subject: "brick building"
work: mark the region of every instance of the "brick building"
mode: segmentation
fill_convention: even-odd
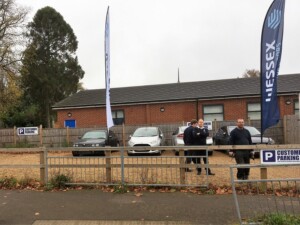
[[[193,118],[203,118],[208,121],[215,119],[219,121],[228,120],[234,120],[239,117],[254,119],[260,119],[260,78],[237,78],[233,79],[166,84],[116,88],[111,88],[111,105],[113,118],[115,125],[122,124],[123,122],[127,125],[152,124],[177,123],[184,121],[189,121]],[[56,127],[83,127],[106,126],[105,93],[105,89],[94,89],[81,91],[63,100],[52,107],[57,113]],[[300,74],[278,75],[278,99],[281,119],[285,115],[299,114]]]

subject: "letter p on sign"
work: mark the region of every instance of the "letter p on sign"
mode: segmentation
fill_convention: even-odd
[[[273,153],[269,152],[267,152],[266,155],[266,159],[267,161],[271,158],[273,157]]]
[[[262,163],[267,163],[274,162],[276,161],[275,154],[275,150],[262,150]]]

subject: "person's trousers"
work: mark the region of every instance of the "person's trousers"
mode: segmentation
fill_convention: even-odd
[[[250,158],[249,151],[247,150],[237,150],[235,154],[235,159],[237,164],[250,164]],[[249,176],[250,170],[250,168],[237,168],[237,179],[243,180],[247,180]]]
[[[189,150],[188,153],[189,151],[188,155],[191,156],[197,156],[195,157],[187,158],[187,162],[189,158],[189,163],[193,162],[196,166],[197,165],[201,164],[201,156],[206,156],[206,151],[204,150],[205,151],[199,150]],[[205,157],[202,158],[205,164],[208,163],[208,159]],[[197,170],[199,172],[201,172],[201,167],[198,167]],[[209,168],[208,169],[208,173],[210,173],[211,172]]]

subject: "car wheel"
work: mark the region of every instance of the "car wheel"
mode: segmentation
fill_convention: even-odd
[[[72,155],[75,157],[79,156],[80,155],[78,151],[72,151]]]
[[[127,152],[128,157],[129,156],[132,156],[135,155],[129,152]]]

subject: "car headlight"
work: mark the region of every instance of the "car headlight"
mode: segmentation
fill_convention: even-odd
[[[135,144],[130,140],[129,139],[128,144],[129,146],[133,146]]]
[[[73,144],[73,147],[78,147],[78,144]]]
[[[158,140],[154,140],[150,142],[150,146],[151,145],[157,146],[160,145],[160,141]]]

